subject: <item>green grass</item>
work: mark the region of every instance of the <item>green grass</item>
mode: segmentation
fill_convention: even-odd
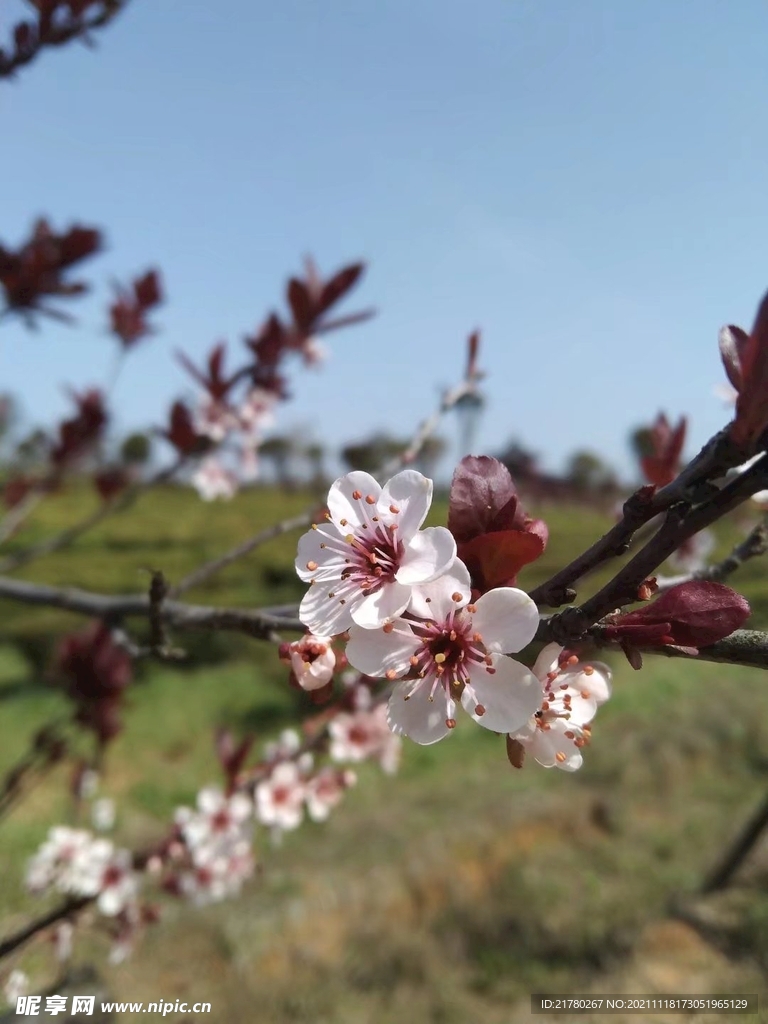
[[[103,948],[90,939],[78,947],[78,961],[96,961],[116,999],[210,999],[217,1019],[258,1021],[367,1022],[528,1020],[528,994],[535,990],[650,991],[654,953],[667,962],[680,986],[697,984],[688,952],[659,953],[659,927],[674,893],[691,893],[768,786],[768,682],[762,672],[648,658],[640,674],[615,657],[615,695],[599,714],[584,768],[575,777],[530,766],[517,773],[507,765],[501,740],[464,721],[447,741],[429,749],[406,744],[401,772],[393,780],[370,765],[325,826],[306,824],[274,850],[265,832],[258,837],[263,871],[238,900],[196,912],[168,902],[163,923],[148,931],[132,960],[119,968],[104,968]],[[110,750],[103,791],[118,798],[117,841],[139,846],[159,836],[177,804],[191,802],[200,787],[218,777],[211,736],[218,725],[257,733],[260,743],[313,707],[288,687],[272,647],[235,636],[208,638],[186,634],[173,638],[191,650],[190,666],[144,665],[130,693],[125,730]],[[172,581],[279,517],[303,509],[308,495],[252,491],[227,504],[205,505],[178,488],[146,495],[132,512],[105,523],[70,548],[24,568],[20,577],[114,593],[146,589],[145,567],[162,569]],[[80,619],[4,602],[0,641],[0,772],[16,761],[39,724],[67,712],[63,696],[45,682],[45,664],[57,635]],[[31,905],[19,887],[25,860],[55,821],[70,820],[67,772],[59,767],[1,826],[4,870],[0,875],[0,908],[5,932],[24,921]],[[736,926],[738,959],[706,946],[699,951],[714,989],[765,992],[768,857],[757,851],[737,891],[750,894]],[[296,537],[284,537],[227,570],[189,600],[249,606],[295,600],[302,591],[290,572]],[[519,582],[532,587],[611,525],[605,517],[584,510],[545,508],[552,539],[545,555]],[[45,504],[14,543],[21,546],[75,521],[88,510],[88,499],[74,491]],[[755,625],[766,623],[768,596],[763,562],[755,559],[733,581],[753,600]],[[37,948],[22,961],[39,979],[50,972],[47,952]],[[720,529],[718,555],[743,534],[732,521]],[[436,505],[432,522],[444,522],[445,506]],[[605,571],[588,582],[592,589],[607,577]]]

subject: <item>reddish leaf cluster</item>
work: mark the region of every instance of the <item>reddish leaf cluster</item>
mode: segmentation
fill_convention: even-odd
[[[691,649],[693,653],[722,639],[741,627],[751,613],[749,604],[743,597],[724,585],[712,581],[695,580],[672,587],[656,600],[638,609],[614,617],[602,628],[605,639],[619,641],[634,667],[640,667],[634,648],[647,645],[656,646],[673,645]]]
[[[256,357],[256,362],[251,372],[253,383],[282,397],[286,396],[285,383],[278,371],[283,357],[290,352],[302,354],[309,362],[314,360],[312,336],[364,321],[373,315],[373,311],[367,310],[334,319],[324,319],[328,311],[346,295],[359,279],[364,270],[364,263],[352,264],[343,268],[324,282],[311,259],[306,259],[306,279],[291,278],[287,284],[286,295],[293,322],[285,324],[276,312],[271,314],[254,336],[246,337],[245,341]]]
[[[756,443],[768,426],[768,294],[765,295],[759,307],[751,334],[733,325],[722,328],[719,338],[721,356],[729,381],[737,391],[736,414],[730,429],[731,438],[735,443],[748,449]]]
[[[120,8],[122,0],[27,0],[37,10],[37,19],[33,22],[22,21],[16,24],[13,31],[13,46],[9,53],[0,49],[0,77],[8,77],[19,67],[30,62],[43,47],[61,45],[77,37],[87,38],[88,31],[106,23]]]
[[[641,457],[641,466],[643,473],[648,481],[660,488],[665,486],[677,477],[680,467],[680,460],[687,429],[687,420],[682,416],[677,426],[673,428],[664,413],[660,413],[650,430],[649,437],[654,453]]]
[[[155,331],[146,319],[147,312],[161,303],[163,299],[158,271],[151,270],[141,277],[134,280],[129,288],[117,287],[117,296],[115,301],[110,307],[110,329],[119,339],[125,349],[129,349],[143,338]]]
[[[130,658],[126,651],[115,643],[109,628],[103,622],[95,622],[84,630],[65,637],[59,648],[56,659],[56,669],[61,676],[68,694],[76,706],[76,720],[96,733],[100,743],[104,744],[114,737],[122,727],[120,716],[123,694],[132,679],[132,667]]]
[[[495,587],[515,585],[517,575],[522,567],[540,557],[546,546],[548,535],[546,524],[527,515],[522,507],[509,471],[500,461],[487,456],[468,456],[461,461],[453,476],[447,525],[457,542],[458,554],[469,570],[474,591],[481,594]]]
[[[87,285],[82,282],[65,281],[63,275],[75,264],[101,249],[101,236],[97,230],[74,225],[64,233],[55,234],[45,220],[39,220],[34,227],[31,238],[15,252],[0,245],[0,283],[4,291],[7,308],[21,312],[30,317],[35,312],[44,313],[65,320],[71,319],[59,310],[41,305],[41,300],[48,296],[73,297],[87,292]]]
[[[110,501],[128,487],[131,481],[128,471],[122,466],[108,466],[96,472],[94,476],[94,484],[99,495],[105,501]]]
[[[96,389],[92,389],[82,394],[71,392],[77,406],[77,413],[69,419],[63,421],[59,427],[59,438],[51,452],[51,462],[56,470],[60,470],[91,451],[101,438],[108,422],[108,417],[101,392]]]
[[[226,354],[226,343],[220,341],[211,351],[208,357],[206,371],[200,371],[184,352],[177,352],[177,357],[183,366],[197,382],[209,395],[215,402],[225,402],[229,392],[237,382],[239,376],[235,373],[228,377],[224,373],[224,362]]]
[[[210,447],[212,442],[209,438],[196,432],[192,415],[183,402],[177,400],[172,407],[170,412],[168,429],[159,431],[160,435],[166,438],[173,446],[181,456],[200,454]]]

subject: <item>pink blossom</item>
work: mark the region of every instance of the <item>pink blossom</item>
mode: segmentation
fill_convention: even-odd
[[[414,593],[407,615],[376,631],[352,627],[346,653],[350,663],[367,675],[401,679],[387,705],[390,729],[426,746],[441,740],[455,727],[457,702],[482,726],[498,733],[518,730],[541,704],[543,686],[528,668],[504,655],[521,650],[533,639],[539,622],[537,607],[527,594],[515,588],[495,588],[482,595],[475,604],[469,604],[469,574],[458,560],[450,576],[443,576]]]
[[[356,777],[353,771],[339,771],[331,767],[325,767],[316,775],[307,781],[305,787],[305,797],[308,814],[313,821],[323,821],[327,819],[331,810],[341,801],[344,791],[356,782]]]
[[[335,670],[336,657],[331,645],[331,638],[309,634],[289,645],[291,667],[298,682],[302,688],[309,691],[318,689],[326,685],[331,679]]]
[[[590,726],[598,707],[610,697],[611,672],[607,666],[599,663],[585,664],[580,662],[559,664],[563,648],[556,644],[549,644],[541,652],[533,668],[534,673],[544,686],[544,697],[540,708],[521,729],[510,736],[519,743],[544,767],[556,767],[566,771],[576,771],[584,761],[580,750],[589,742],[591,733]]]
[[[227,470],[215,456],[209,456],[203,460],[200,466],[192,476],[192,482],[200,497],[207,501],[220,498],[231,499],[238,490],[238,481],[234,474]]]
[[[328,496],[328,522],[315,526],[300,539],[296,564],[297,574],[311,585],[300,606],[300,618],[313,633],[332,636],[344,631],[354,623],[365,628],[376,628],[400,615],[407,606],[414,588],[438,577],[452,565],[456,552],[456,544],[449,531],[441,526],[420,530],[431,504],[433,482],[414,470],[404,470],[382,487],[368,473],[352,472],[334,481]]]
[[[302,820],[305,795],[305,785],[297,765],[292,762],[287,761],[276,764],[269,777],[257,785],[255,794],[256,816],[259,822],[268,826],[273,826],[285,831],[294,829],[299,826]]]
[[[337,763],[359,763],[368,759],[377,759],[383,770],[388,774],[395,774],[399,765],[401,746],[400,737],[394,734],[388,725],[386,707],[383,703],[370,708],[363,707],[351,712],[341,712],[332,719],[328,727],[331,742],[330,747],[330,757]],[[370,693],[367,687],[359,687],[355,694]]]
[[[228,797],[215,787],[206,787],[197,794],[197,812],[185,807],[177,809],[175,818],[188,849],[193,853],[203,847],[220,847],[239,841],[247,836],[249,823],[253,822],[253,804],[249,797],[239,793]]]

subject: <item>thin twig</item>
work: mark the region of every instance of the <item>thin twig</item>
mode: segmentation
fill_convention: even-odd
[[[768,798],[767,796],[747,822],[735,840],[729,847],[719,862],[707,877],[702,885],[701,892],[707,894],[726,888],[739,868],[744,862],[751,851],[768,825]]]
[[[168,467],[159,471],[150,479],[133,485],[113,501],[103,504],[92,513],[64,531],[27,548],[20,549],[0,561],[0,572],[10,572],[38,558],[67,547],[85,533],[111,516],[123,511],[132,505],[138,497],[151,488],[167,481],[173,477],[186,460],[185,456],[180,456]]]
[[[28,604],[53,607],[117,623],[127,617],[150,618],[150,598],[145,593],[113,596],[99,594],[75,588],[59,588],[0,576],[0,596]],[[304,627],[299,620],[246,609],[194,605],[171,601],[164,601],[159,611],[160,621],[174,628],[183,630],[208,629],[240,632],[256,638],[274,640],[277,630],[303,631]]]
[[[720,562],[689,573],[671,577],[657,577],[658,592],[663,592],[674,586],[695,580],[709,580],[721,583],[751,558],[765,554],[768,549],[768,515],[764,517],[742,541],[734,547],[730,554]]]
[[[674,481],[654,493],[649,494],[649,488],[642,488],[625,501],[622,519],[590,548],[531,592],[530,596],[539,606],[558,607],[571,601],[576,597],[573,584],[606,561],[626,553],[636,531],[656,516],[682,501],[692,504],[699,502],[711,492],[712,486],[708,481],[722,475],[729,469],[744,461],[744,454],[732,444],[727,427],[709,440],[697,456],[688,464]]]
[[[195,570],[170,589],[169,596],[174,598],[199,585],[220,571],[262,545],[289,531],[310,526],[317,508],[316,504],[312,509],[296,515],[263,530]],[[467,380],[444,394],[438,407],[432,415],[419,426],[406,449],[386,462],[378,472],[381,477],[386,478],[415,460],[427,440],[434,432],[443,416],[452,409],[467,394],[475,390],[477,385],[471,380]]]

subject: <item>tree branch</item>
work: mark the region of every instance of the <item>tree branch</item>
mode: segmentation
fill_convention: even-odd
[[[141,617],[149,619],[151,610],[149,595],[142,594],[112,596],[98,594],[76,588],[58,588],[0,576],[0,596],[26,604],[53,607],[117,623],[127,617]],[[207,629],[240,632],[255,638],[274,640],[279,629],[303,632],[305,627],[299,620],[258,611],[232,608],[194,605],[171,601],[164,601],[158,611],[159,619],[165,624],[177,629],[185,630]]]
[[[712,486],[708,481],[722,475],[730,468],[743,462],[746,456],[730,439],[727,427],[710,439],[700,452],[669,485],[648,496],[649,487],[641,488],[625,502],[622,519],[585,552],[530,593],[531,598],[540,606],[556,607],[574,600],[576,593],[572,588],[574,583],[606,561],[626,553],[636,531],[660,513],[683,501],[690,505],[696,504],[711,494]]]

